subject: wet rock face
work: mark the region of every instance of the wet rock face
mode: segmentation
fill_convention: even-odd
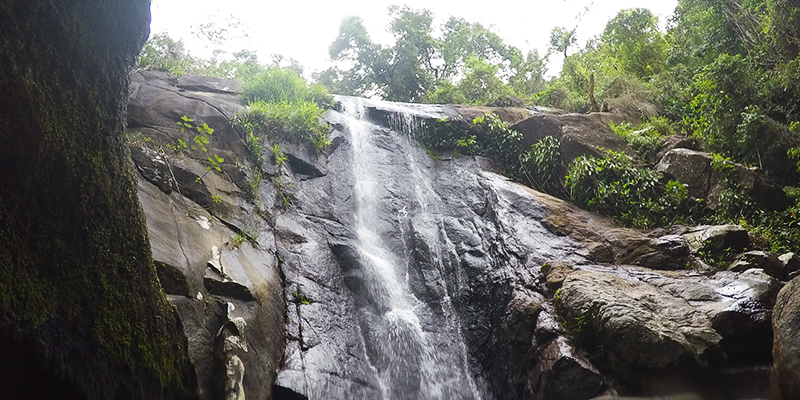
[[[621,228],[606,219],[511,182],[493,172],[479,157],[449,157],[435,162],[410,138],[421,120],[481,111],[361,100],[365,104],[366,132],[346,114],[346,105],[327,115],[334,145],[321,156],[303,144],[281,143],[290,159],[282,172],[267,162],[261,166],[265,179],[254,198],[240,189],[248,176],[232,171],[204,176],[198,187],[189,188],[202,171],[202,159],[193,155],[177,160],[158,159],[158,151],[143,149],[134,155],[140,175],[140,192],[156,260],[163,264],[164,286],[182,317],[204,398],[268,397],[277,399],[476,398],[568,399],[585,400],[604,394],[669,395],[669,389],[649,390],[643,382],[680,369],[709,378],[701,386],[719,389],[728,362],[749,366],[769,363],[772,305],[780,284],[760,269],[702,274],[688,270],[698,246],[732,247],[740,237],[736,227],[700,229],[654,235]],[[181,137],[144,119],[148,115],[164,124],[183,111],[160,110],[158,98],[196,102],[188,107],[219,121],[238,106],[221,82],[193,83],[182,92],[168,75],[143,71],[133,100],[138,129],[163,135],[153,141]],[[233,128],[214,126],[213,151],[246,160],[248,156]],[[289,207],[277,206],[275,189],[267,180],[279,176],[292,183]],[[505,116],[518,122],[531,117],[530,111],[504,109]],[[236,230],[248,233],[239,245],[232,243]],[[206,202],[211,193],[219,193],[221,204]],[[182,182],[165,165],[188,175]]]
[[[244,108],[234,92],[239,86],[232,82],[211,78],[186,76],[178,78],[166,72],[138,71],[133,75],[129,100],[129,137],[139,139],[131,142],[131,152],[139,177],[139,198],[146,215],[148,232],[162,287],[180,315],[198,379],[200,399],[269,398],[284,345],[285,306],[283,285],[277,254],[275,232],[243,190],[246,178],[232,160],[247,161],[248,153],[238,135],[227,121]],[[208,154],[192,152],[179,156],[165,150],[164,144],[175,143],[178,138],[191,143],[191,138],[175,127],[183,115],[213,127],[207,152],[225,157],[221,173],[207,173],[204,162]],[[262,214],[272,212],[268,207]]]
[[[684,362],[705,363],[708,356],[719,344],[721,337],[713,328],[710,318],[685,301],[661,292],[651,285],[602,272],[580,271],[569,275],[556,296],[556,304],[569,327],[579,335],[586,335],[588,341],[597,346],[603,346],[615,369],[623,375],[633,373],[636,368],[661,369]]]

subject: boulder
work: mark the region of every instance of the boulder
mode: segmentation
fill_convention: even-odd
[[[703,252],[713,256],[720,256],[726,253],[738,253],[750,246],[750,238],[748,232],[742,227],[738,225],[705,225],[688,228],[682,235],[695,252]]]
[[[534,398],[545,400],[587,400],[598,394],[604,389],[605,385],[603,378],[597,369],[590,364],[588,360],[563,337],[559,337],[544,345],[539,354],[539,362],[530,374],[529,381],[532,386],[529,391],[535,394]]]
[[[237,81],[190,74],[186,74],[177,78],[176,86],[181,89],[188,91],[195,92],[216,93],[231,94],[236,95],[242,92],[242,84]]]
[[[738,255],[736,259],[729,265],[728,270],[734,272],[742,272],[750,269],[757,268],[763,269],[767,274],[778,279],[785,280],[786,276],[785,264],[773,253],[764,251],[749,251]]]
[[[652,161],[657,162],[663,158],[666,153],[674,149],[680,148],[685,149],[696,150],[696,146],[694,140],[681,135],[672,135],[662,139],[662,140]]]
[[[689,304],[686,300],[675,297],[661,291],[652,285],[636,280],[627,279],[604,272],[576,271],[569,275],[554,299],[560,315],[566,322],[569,331],[586,342],[604,349],[606,359],[616,371],[624,376],[638,375],[640,369],[656,370],[685,363],[703,366],[718,348],[721,337],[714,329],[708,316]]]
[[[791,201],[782,189],[774,183],[760,170],[749,168],[741,164],[730,164],[733,169],[732,178],[734,182],[728,183],[713,166],[712,162],[713,158],[712,154],[683,148],[675,148],[665,153],[657,165],[655,169],[669,179],[674,179],[686,185],[689,197],[704,199],[709,208],[715,209],[719,207],[722,194],[732,184],[737,186],[748,198],[761,208],[772,210],[782,210],[791,205]]]
[[[778,258],[782,265],[782,269],[786,272],[788,280],[791,280],[800,274],[800,256],[799,256],[792,252],[782,254]]]
[[[781,287],[779,281],[767,275],[760,269],[754,269],[739,273],[724,271],[707,278],[699,273],[668,272],[652,273],[640,271],[630,271],[637,279],[645,281],[667,294],[684,300],[708,316],[714,329],[722,338],[720,344],[729,362],[762,364],[769,362],[772,346],[771,315],[775,298]]]
[[[794,278],[778,294],[773,315],[772,324],[774,335],[773,355],[775,380],[782,400],[796,399],[800,398],[800,279]]]
[[[542,222],[547,229],[558,235],[567,236],[582,244],[590,260],[600,263],[610,263],[638,265],[653,269],[672,270],[686,268],[690,248],[685,239],[674,235],[666,235],[656,238],[650,237],[643,232],[619,227],[609,218],[583,210],[569,203],[543,193],[532,190],[520,185],[521,189],[530,192],[546,210],[547,214]]]
[[[563,114],[559,115],[547,114],[534,115],[512,125],[511,128],[523,134],[523,144],[526,148],[547,136],[551,136],[560,142],[560,164],[566,168],[574,159],[584,155],[598,157],[605,157],[605,150],[611,150],[625,153],[633,157],[637,157],[635,152],[618,136],[610,129],[608,116],[598,113],[592,114]],[[563,175],[567,171],[563,168],[559,173]]]
[[[544,273],[546,277],[546,288],[551,291],[554,292],[560,288],[567,275],[575,269],[569,264],[557,261],[552,261],[542,265],[542,273]]]

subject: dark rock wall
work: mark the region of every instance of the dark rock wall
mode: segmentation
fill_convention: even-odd
[[[0,398],[126,399],[193,398],[196,385],[179,323],[159,287],[141,209],[137,200],[136,182],[122,135],[128,89],[128,71],[148,33],[149,1],[11,0],[0,3],[3,30],[0,45],[0,237]]]

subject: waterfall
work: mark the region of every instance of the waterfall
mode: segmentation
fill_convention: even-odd
[[[466,354],[458,322],[446,293],[435,301],[435,307],[418,299],[410,288],[409,281],[410,252],[405,225],[414,220],[436,232],[437,220],[427,213],[434,194],[429,179],[421,169],[412,151],[422,152],[408,138],[409,132],[390,131],[370,123],[365,116],[364,99],[341,97],[352,153],[355,245],[360,257],[361,285],[353,291],[359,302],[359,322],[368,358],[381,388],[384,399],[479,399],[478,390],[467,365]],[[402,118],[391,125],[397,129],[415,129],[420,125],[411,118]]]

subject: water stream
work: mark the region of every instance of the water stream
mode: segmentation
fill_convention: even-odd
[[[467,365],[465,348],[447,292],[433,300],[420,301],[409,286],[409,271],[411,264],[408,226],[412,226],[435,233],[439,223],[432,212],[437,201],[428,177],[415,158],[421,150],[408,141],[409,132],[390,131],[370,123],[366,118],[363,99],[342,97],[342,101],[352,154],[352,167],[354,183],[356,245],[360,258],[362,283],[354,295],[360,299],[359,322],[368,358],[381,388],[384,399],[479,399],[478,390]],[[408,129],[414,129],[413,117],[407,123],[393,124]],[[390,159],[400,158],[403,162],[385,162]],[[395,170],[387,170],[391,164]]]

